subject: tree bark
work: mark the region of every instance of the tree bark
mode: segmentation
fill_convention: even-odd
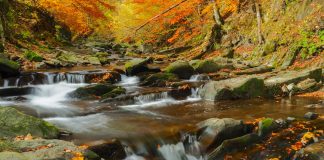
[[[214,45],[215,43],[219,43],[222,37],[222,33],[221,32],[222,28],[221,28],[224,22],[223,21],[220,14],[219,9],[216,5],[215,0],[211,0],[210,3],[212,3],[213,7],[213,15],[214,23],[211,29],[207,34],[204,41],[202,51],[196,56],[192,58],[195,59],[200,59],[207,53],[213,50]]]
[[[258,37],[259,45],[263,44],[264,42],[264,38],[263,38],[261,26],[262,26],[262,19],[261,15],[260,4],[255,1],[255,6],[256,12],[257,22],[258,28],[257,26],[258,30]]]
[[[1,42],[3,46],[5,42],[5,39],[10,39],[11,34],[10,33],[7,23],[7,14],[9,10],[9,4],[8,0],[0,0],[0,13],[1,29],[2,27],[1,34]]]

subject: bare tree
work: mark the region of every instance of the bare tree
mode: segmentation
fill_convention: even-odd
[[[256,0],[254,4],[255,6],[256,12],[257,22],[258,28],[257,26],[258,30],[258,39],[259,45],[263,44],[264,43],[264,39],[262,33],[262,28],[261,30],[262,24],[262,17],[261,17],[262,15],[261,14],[260,5]]]

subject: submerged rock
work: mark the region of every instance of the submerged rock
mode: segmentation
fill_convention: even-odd
[[[0,159],[3,160],[7,159],[14,160],[34,160],[55,159],[67,160],[74,159],[77,157],[84,159],[93,160],[98,160],[101,158],[91,151],[81,147],[79,147],[70,142],[58,140],[31,139],[33,140],[23,140],[10,142],[10,146],[13,148],[4,148],[5,152],[0,152]]]
[[[17,136],[22,135],[32,134],[33,136],[45,138],[57,138],[59,135],[59,131],[56,127],[49,123],[40,119],[27,115],[24,114],[13,108],[9,107],[0,107],[0,137],[13,137]]]
[[[20,65],[17,63],[1,56],[0,57],[0,76],[5,77],[7,77],[19,75],[19,73]]]
[[[248,125],[244,124],[243,121],[229,118],[220,119],[216,118],[213,118],[206,120],[197,124],[198,128],[199,128],[198,133],[198,139],[204,150],[210,150],[211,148],[219,146],[224,140],[233,138],[241,136],[248,133],[250,129]]]
[[[152,58],[147,58],[145,59],[134,59],[130,61],[125,64],[126,75],[132,76],[143,72],[148,72],[149,70],[148,66],[146,65],[152,62],[153,61]]]
[[[254,77],[237,77],[239,78],[226,79],[228,80],[214,81],[208,82],[200,91],[199,93],[202,98],[206,100],[213,100],[211,101],[220,100],[236,99],[243,98],[253,98],[261,96],[263,96],[265,92],[265,88],[263,79],[261,79]]]
[[[184,79],[189,79],[194,73],[194,69],[188,62],[182,61],[176,61],[178,62],[174,62],[169,65],[166,69],[167,74],[168,73],[171,73],[176,74],[179,78]]]

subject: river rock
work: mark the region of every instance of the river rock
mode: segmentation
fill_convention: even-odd
[[[321,85],[322,87],[321,83],[319,83],[314,79],[308,79],[310,78],[307,79],[300,82],[296,85],[296,90],[300,93],[309,92],[314,91],[320,89]]]
[[[319,114],[312,112],[307,112],[304,116],[304,118],[311,120],[314,120],[318,118],[319,116]]]
[[[101,63],[99,59],[99,58],[92,56],[88,56],[90,57],[86,57],[86,61],[90,62],[89,63],[89,64],[94,65],[101,65]]]
[[[261,79],[254,77],[249,76],[247,77],[241,77],[229,79],[218,81],[211,81],[206,84],[199,92],[200,96],[204,99],[213,101],[220,100],[238,99],[243,98],[253,98],[261,96],[263,96],[265,92],[265,88],[263,79]]]
[[[194,69],[188,62],[184,61],[178,61],[171,63],[166,69],[165,71],[168,73],[172,73],[177,75],[179,78],[184,79],[189,79],[194,73]]]
[[[259,121],[258,134],[260,136],[265,136],[274,130],[275,127],[275,123],[274,119],[270,118],[266,118],[264,119]]]
[[[257,134],[253,133],[251,133],[243,136],[223,141],[223,143],[211,152],[208,155],[208,160],[217,160],[224,159],[224,155],[231,152],[239,150],[243,150],[244,148],[248,146],[256,143],[260,141],[261,139]]]
[[[69,92],[69,96],[73,98],[86,99],[96,99],[106,94],[108,94],[118,88],[119,87],[109,84],[93,84],[95,85],[91,85],[84,87],[78,88],[78,89],[70,93]]]
[[[15,87],[17,88],[11,87],[13,88],[9,87],[11,88],[4,88],[0,89],[0,97],[6,97],[15,96],[19,96],[26,95],[32,92],[34,88],[32,87]]]
[[[62,62],[64,62],[74,65],[79,63],[82,62],[82,59],[78,58],[76,54],[74,53],[62,50],[59,50],[59,52],[56,57],[57,59],[58,60]]]
[[[30,133],[33,136],[47,138],[57,138],[59,135],[59,131],[56,127],[49,123],[40,119],[27,115],[24,114],[13,108],[9,107],[0,107],[0,137],[13,137],[21,135],[26,135]]]
[[[220,119],[216,118],[212,118],[207,120],[206,120],[197,124],[198,128],[199,128],[198,133],[198,139],[202,146],[204,150],[210,150],[211,148],[219,146],[224,140],[233,138],[241,136],[249,132],[249,128],[248,125],[244,124],[243,121],[229,118]]]
[[[19,74],[20,65],[19,64],[4,57],[0,56],[0,75],[3,77],[7,77],[20,75]]]
[[[195,63],[192,63],[193,68],[194,68],[197,73],[213,73],[218,71],[222,68],[217,63],[212,60],[201,60]]]
[[[125,66],[126,74],[130,76],[132,76],[140,73],[149,71],[148,66],[147,68],[147,64],[151,63],[153,61],[152,58],[147,58],[145,59],[134,59],[126,63]]]
[[[310,145],[305,148],[300,150],[295,156],[298,157],[299,160],[323,160],[324,158],[324,154],[323,150],[324,146],[324,140],[320,140],[320,141]]]
[[[5,152],[0,152],[0,159],[3,160],[34,160],[55,159],[66,160],[75,159],[78,157],[81,159],[96,160],[100,160],[100,157],[91,151],[81,147],[79,147],[70,142],[58,140],[31,139],[33,140],[24,140],[14,141],[10,143],[13,149],[7,148]]]
[[[157,73],[152,75],[151,75],[144,80],[141,84],[141,85],[146,86],[158,87],[162,87],[166,86],[168,82],[174,82],[179,81],[179,79],[177,75],[170,73]]]
[[[321,81],[322,77],[322,68],[317,68],[313,69],[309,69],[298,71],[288,71],[280,72],[276,75],[272,77],[265,79],[265,81],[264,82],[267,88],[267,95],[269,96],[273,96],[282,95],[283,93],[281,88],[283,87],[281,86],[287,85],[292,83],[297,84],[302,81],[309,78],[309,79],[313,79],[317,82]]]
[[[121,87],[118,87],[109,92],[104,94],[104,95],[101,96],[101,99],[114,98],[118,96],[122,95],[126,93],[126,89]]]
[[[93,145],[88,148],[90,150],[94,152],[100,156],[101,158],[113,160],[119,160],[124,159],[126,158],[126,154],[124,148],[124,147],[119,141],[115,140],[111,141],[113,142],[104,143],[96,145]]]

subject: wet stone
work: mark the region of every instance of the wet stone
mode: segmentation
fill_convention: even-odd
[[[304,116],[304,118],[308,119],[313,120],[317,119],[319,116],[319,114],[312,112],[307,112]]]

